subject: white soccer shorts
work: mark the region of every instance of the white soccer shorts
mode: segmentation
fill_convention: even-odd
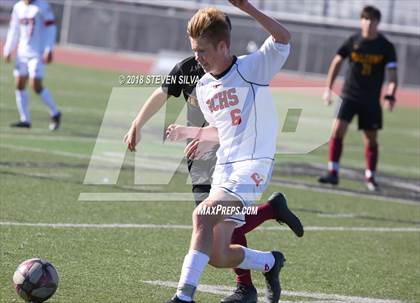
[[[271,178],[274,162],[272,159],[261,159],[257,160],[252,160],[240,161],[227,164],[220,164],[216,165],[213,175],[213,180],[210,193],[211,196],[213,190],[220,189],[237,198],[246,207],[250,206],[256,202],[259,201]],[[238,227],[245,224],[245,214],[235,214],[225,219],[228,221],[234,221]]]
[[[44,76],[44,67],[43,58],[39,57],[25,57],[17,56],[16,61],[15,68],[13,73],[15,77],[24,76],[29,76],[29,78],[43,78]]]

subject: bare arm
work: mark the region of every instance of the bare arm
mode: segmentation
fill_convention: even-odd
[[[392,111],[394,107],[395,103],[395,97],[398,84],[397,71],[397,69],[392,68],[394,69],[388,69],[387,72],[388,79],[387,92],[385,98],[387,102],[385,104],[386,108],[390,111]]]
[[[133,122],[137,127],[142,128],[147,121],[155,114],[160,110],[165,103],[168,97],[168,96],[163,90],[160,86],[150,95],[146,102],[141,109],[136,117],[133,121]]]
[[[141,130],[144,125],[152,116],[158,112],[166,101],[169,96],[159,87],[152,93],[146,102],[140,110],[137,116],[133,121],[131,126],[124,138],[124,142],[127,144],[130,151],[134,151],[137,144],[141,138]]]
[[[20,33],[19,28],[19,19],[15,10],[15,8],[14,7],[11,15],[10,24],[7,35],[6,41],[4,45],[3,51],[3,55],[6,63],[9,63],[11,59],[11,54],[14,49],[17,45],[19,40]]]
[[[275,42],[284,44],[288,44],[291,38],[289,31],[276,20],[266,15],[256,8],[250,3],[246,0],[229,0],[229,2],[240,9],[247,14],[252,17],[273,37]]]
[[[332,89],[337,76],[339,73],[343,61],[343,57],[342,56],[337,54],[333,59],[329,67],[326,84],[326,90],[325,90],[323,99],[327,105],[331,104],[332,93]]]
[[[174,124],[169,125],[166,131],[166,136],[168,140],[172,141],[176,141],[190,139],[197,139],[203,141],[208,141],[217,142],[219,141],[218,132],[217,128],[212,126],[200,127],[191,127]]]

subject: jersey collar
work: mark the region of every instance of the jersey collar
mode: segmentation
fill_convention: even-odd
[[[236,62],[237,61],[237,57],[235,56],[233,56],[233,59],[231,64],[225,71],[220,74],[217,75],[211,74],[214,78],[219,79],[225,76],[231,69]]]

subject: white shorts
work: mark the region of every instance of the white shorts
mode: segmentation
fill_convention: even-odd
[[[242,202],[243,206],[247,207],[259,201],[271,178],[272,172],[274,165],[274,161],[270,159],[261,159],[257,160],[252,160],[240,161],[228,164],[216,165],[213,175],[213,179],[210,194],[215,190],[220,189],[233,196]],[[237,222],[238,227],[245,224],[245,215],[241,214],[236,214],[225,220]]]
[[[44,76],[44,65],[43,58],[39,57],[24,57],[18,56],[17,55],[16,60],[15,68],[13,73],[15,77],[24,76],[29,76],[29,78],[43,78]]]

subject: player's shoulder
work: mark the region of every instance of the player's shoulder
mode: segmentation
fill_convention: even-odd
[[[37,6],[38,6],[41,11],[44,12],[50,12],[51,10],[51,8],[49,2],[45,0],[37,0],[32,3]]]
[[[202,87],[213,81],[214,81],[214,77],[209,73],[205,73],[200,79],[197,83],[197,87]]]
[[[186,58],[179,62],[175,65],[177,70],[181,71],[182,74],[187,75],[200,75],[200,76],[204,74],[203,70],[197,61],[196,61],[194,56],[191,56]]]
[[[14,11],[21,10],[25,9],[25,3],[23,1],[19,1],[17,2],[13,5],[13,9]]]
[[[351,42],[360,42],[364,39],[363,38],[360,31],[352,33],[349,37],[348,37],[346,41]]]
[[[37,0],[33,3],[35,4],[42,7],[49,7],[49,5],[48,1],[44,0]]]
[[[393,44],[384,34],[380,33],[378,35],[378,40],[385,44],[389,46],[393,46]]]

